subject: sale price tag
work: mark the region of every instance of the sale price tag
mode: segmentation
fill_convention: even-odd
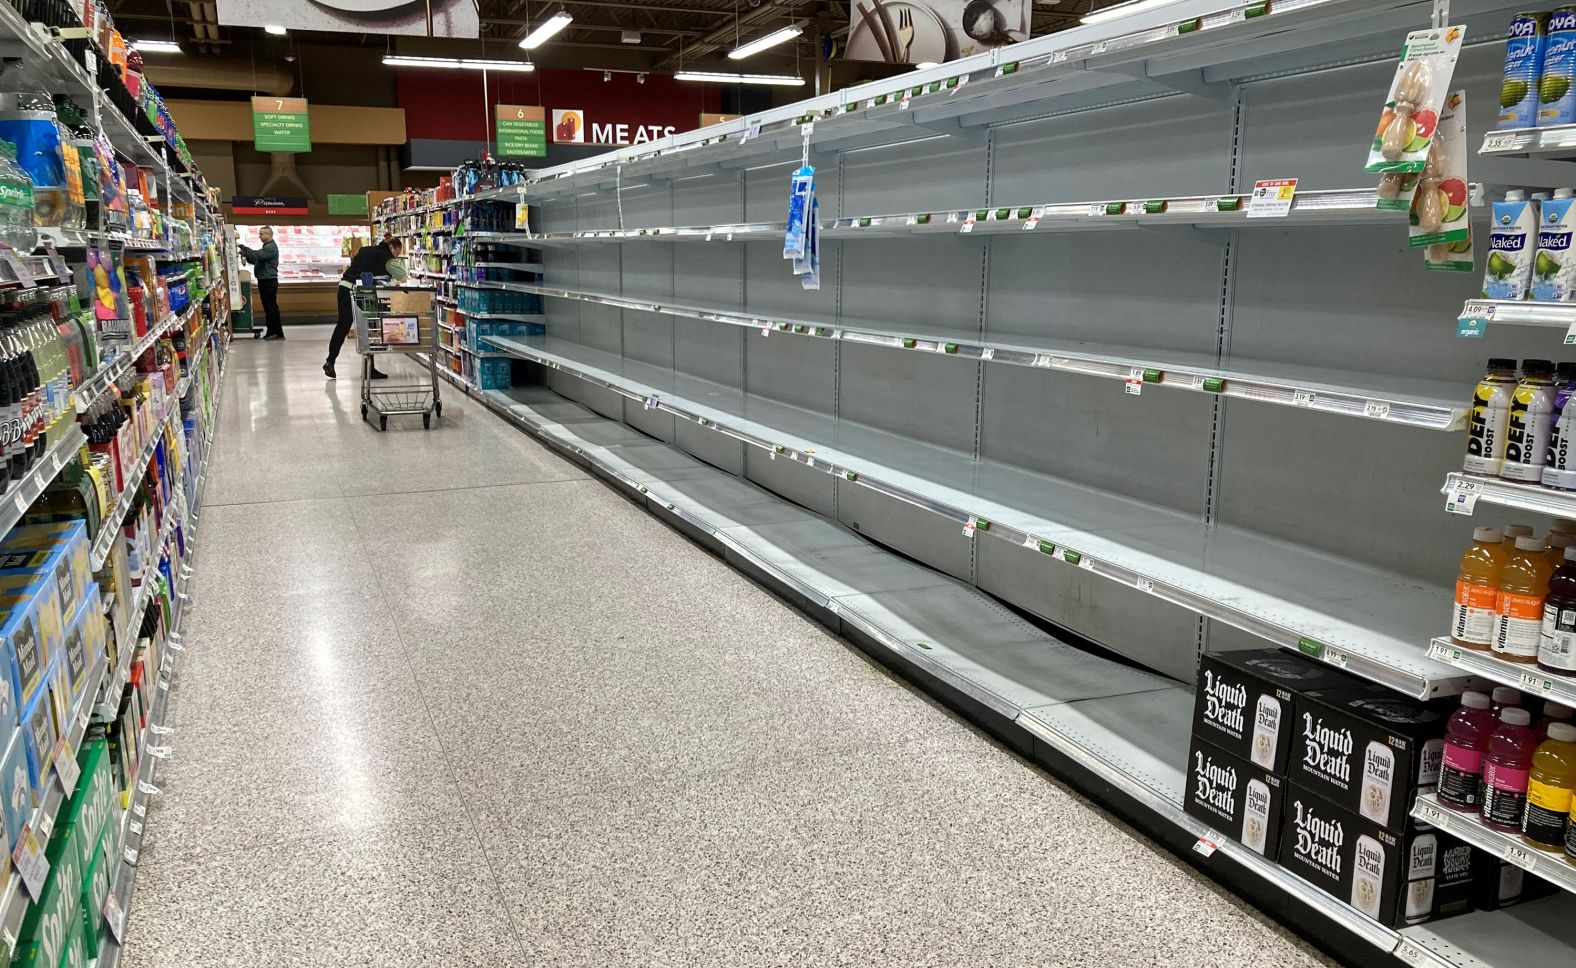
[[[1209,857],[1220,848],[1227,838],[1210,828],[1194,845],[1194,851],[1205,857]]]
[[[48,878],[50,866],[38,837],[29,825],[19,838],[12,857],[14,867],[21,876],[28,895],[35,901],[39,900]]]
[[[68,798],[75,791],[80,777],[80,767],[66,744],[62,741],[55,749],[54,760],[57,775],[63,791]]]
[[[1142,367],[1132,367],[1125,381],[1125,393],[1129,395],[1141,395],[1143,387],[1143,373],[1144,371]]]
[[[1246,218],[1286,217],[1290,213],[1295,197],[1298,180],[1293,178],[1262,180],[1256,181],[1247,209]]]

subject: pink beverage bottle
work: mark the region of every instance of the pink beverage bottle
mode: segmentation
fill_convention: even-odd
[[[1491,696],[1491,714],[1496,720],[1503,709],[1509,707],[1519,707],[1523,705],[1521,693],[1513,687],[1500,686],[1493,688]]]
[[[1550,725],[1555,722],[1572,723],[1573,711],[1570,707],[1549,700],[1544,705],[1541,716],[1535,728],[1540,743],[1548,738],[1548,730]]]
[[[1478,812],[1482,804],[1482,775],[1484,754],[1495,725],[1489,697],[1480,692],[1467,691],[1461,695],[1461,704],[1448,720],[1442,765],[1437,790],[1437,798],[1441,805],[1457,810]]]
[[[1487,826],[1507,832],[1521,832],[1524,817],[1531,763],[1539,741],[1530,726],[1531,717],[1527,710],[1517,707],[1507,707],[1500,712],[1499,721],[1488,742],[1484,758],[1481,820]]]

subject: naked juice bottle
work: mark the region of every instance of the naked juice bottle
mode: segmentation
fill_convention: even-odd
[[[1460,560],[1452,617],[1451,636],[1453,642],[1471,649],[1483,651],[1491,650],[1496,630],[1499,588],[1502,570],[1509,557],[1500,530],[1480,526],[1473,531],[1474,542]]]
[[[1501,572],[1496,629],[1492,652],[1508,661],[1525,664],[1536,664],[1542,635],[1544,603],[1553,570],[1548,563],[1544,542],[1538,538],[1523,536],[1516,539],[1515,548]]]

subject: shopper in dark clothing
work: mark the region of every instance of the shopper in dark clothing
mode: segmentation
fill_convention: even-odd
[[[269,227],[262,227],[258,233],[262,244],[257,250],[239,245],[240,254],[254,267],[253,272],[259,297],[264,308],[266,319],[266,329],[265,340],[283,340],[282,322],[277,300],[279,249],[273,238],[273,230]]]
[[[334,364],[346,338],[354,324],[354,289],[363,275],[388,276],[397,281],[404,279],[408,274],[402,258],[402,244],[398,239],[388,238],[377,244],[364,246],[356,252],[341,279],[338,288],[338,321],[330,340],[327,359],[323,367],[325,375],[331,379],[337,377]],[[387,375],[373,368],[370,375],[374,379],[384,379]]]

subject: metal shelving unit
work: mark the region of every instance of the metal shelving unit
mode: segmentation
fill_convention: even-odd
[[[1481,652],[1456,645],[1447,637],[1435,637],[1429,644],[1429,656],[1436,661],[1448,664],[1466,673],[1498,684],[1511,686],[1541,698],[1576,707],[1576,678],[1549,673],[1535,665],[1513,663],[1499,658],[1490,652]]]
[[[86,437],[74,423],[62,433],[59,440],[42,459],[26,472],[21,479],[12,482],[0,498],[0,534],[8,533],[18,522],[80,448],[86,444]]]
[[[1567,861],[1562,852],[1546,852],[1527,845],[1519,835],[1505,833],[1485,826],[1472,814],[1455,811],[1440,804],[1434,794],[1418,796],[1411,812],[1416,819],[1432,825],[1553,884],[1568,892],[1576,892],[1576,865]]]
[[[1419,698],[1456,694],[1469,687],[1469,678],[1425,657],[1425,644],[1448,592],[1395,575],[1330,560],[1292,544],[1237,529],[1203,528],[1188,516],[1105,493],[1072,482],[983,461],[927,443],[835,419],[549,337],[522,340],[488,337],[485,342],[506,353],[560,370],[771,453],[939,514],[978,534],[1039,550],[1046,558],[1082,568]],[[1264,570],[1269,563],[1295,581],[1278,585]],[[1342,616],[1326,613],[1321,602],[1334,599],[1344,603]]]
[[[167,403],[165,414],[152,428],[133,468],[137,476],[120,494],[114,507],[103,523],[92,544],[92,565],[95,571],[102,567],[110,552],[121,525],[135,498],[143,475],[172,418],[179,413],[179,399],[171,398]]]

